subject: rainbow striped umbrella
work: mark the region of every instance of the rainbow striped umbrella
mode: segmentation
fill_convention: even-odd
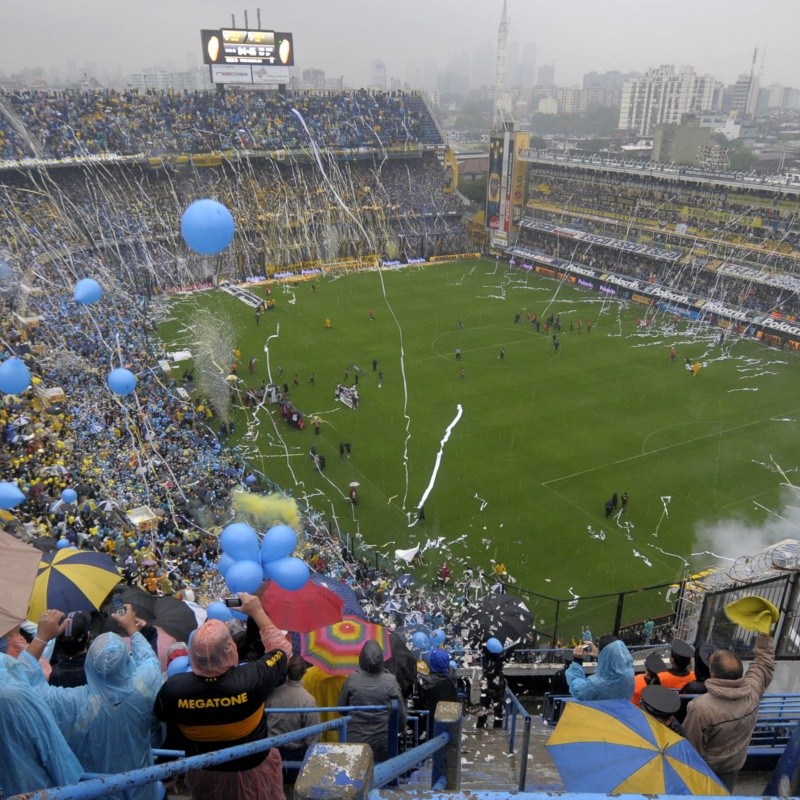
[[[359,655],[365,642],[376,641],[382,648],[385,661],[391,657],[391,649],[388,629],[382,626],[355,618],[347,617],[340,622],[300,635],[302,656],[309,662],[319,667],[329,675],[346,675],[358,668]]]
[[[121,578],[111,557],[104,553],[78,550],[74,548],[63,548],[44,555],[40,561],[38,573],[32,589],[28,612],[28,619],[37,620],[46,609],[57,609],[67,613],[73,611],[91,611],[98,609]]]

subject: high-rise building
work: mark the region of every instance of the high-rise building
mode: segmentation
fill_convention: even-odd
[[[466,100],[469,95],[469,75],[465,73],[445,72],[438,75],[437,89],[441,102],[461,101]]]
[[[555,63],[545,64],[539,67],[537,75],[537,86],[544,88],[550,88],[556,85],[554,80],[555,70]]]
[[[756,75],[740,74],[735,84],[727,87],[726,94],[726,110],[734,113],[737,118],[741,120],[752,117],[755,112],[758,95],[758,79]]]
[[[722,85],[710,74],[698,75],[692,67],[682,67],[678,72],[671,64],[660,67],[651,69],[643,76],[632,78],[625,83],[622,94],[619,122],[619,129],[628,131],[639,136],[651,136],[657,124],[678,124],[684,114],[718,109]]]
[[[572,87],[558,88],[558,107],[560,112],[567,113],[585,113],[587,109],[588,92],[581,89],[577,86]]]
[[[387,71],[385,63],[382,59],[373,59],[371,67],[371,86],[377,89],[386,90],[388,81],[387,78]]]
[[[480,44],[474,48],[471,54],[470,77],[470,82],[471,86],[478,87],[485,85],[493,85],[496,55],[491,43],[489,40],[485,40]]]
[[[161,91],[209,91],[212,87],[207,68],[200,67],[190,71],[178,72],[170,72],[158,69],[151,69],[138,73],[134,73],[129,76],[127,82],[127,88],[142,91],[152,90]]]
[[[526,88],[532,88],[535,84],[536,54],[536,46],[534,42],[525,42],[522,47],[519,66],[519,86]]]

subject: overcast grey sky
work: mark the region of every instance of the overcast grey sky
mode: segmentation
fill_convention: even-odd
[[[233,5],[215,0],[0,0],[0,75],[38,66],[79,74],[91,62],[102,80],[150,67],[183,70],[201,63],[200,29],[226,27],[235,13],[237,27],[244,27],[244,8],[248,10],[250,27],[256,27],[256,7],[261,7],[262,28],[293,32],[297,68],[322,68],[329,77],[344,76],[346,85],[367,85],[373,58],[383,58],[390,78],[419,79],[434,58],[438,69],[458,68],[481,54],[485,74],[493,81],[495,43],[503,0],[287,0]],[[555,60],[557,85],[579,84],[585,71],[642,71],[661,64],[690,65],[729,84],[750,68],[754,47],[764,54],[762,86],[773,82],[800,88],[800,0],[508,0],[511,42],[535,42],[537,67]]]

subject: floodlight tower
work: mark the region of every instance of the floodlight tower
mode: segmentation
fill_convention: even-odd
[[[499,132],[506,130],[506,123],[513,123],[509,101],[505,90],[506,54],[508,33],[507,0],[504,0],[501,18],[498,33],[493,118],[493,131]]]

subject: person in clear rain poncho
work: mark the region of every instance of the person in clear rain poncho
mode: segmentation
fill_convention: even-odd
[[[574,657],[565,674],[571,694],[578,700],[630,699],[634,690],[634,673],[632,656],[623,642],[615,639],[599,650],[599,658],[597,648],[592,644],[577,646],[573,652]],[[582,665],[584,656],[598,656],[597,664],[594,674],[587,677]]]
[[[85,666],[87,685],[74,688],[53,687],[47,684],[36,659],[45,642],[59,634],[65,616],[60,611],[48,610],[42,616],[36,637],[27,651],[20,656],[32,681],[34,689],[51,709],[58,726],[86,772],[115,773],[151,766],[153,762],[151,747],[160,744],[161,731],[153,712],[153,703],[163,680],[158,659],[149,643],[139,631],[141,624],[130,605],[125,605],[123,614],[113,617],[130,637],[130,653],[126,641],[115,633],[103,633],[93,641],[87,654]],[[135,800],[157,800],[162,788],[156,783],[130,790]],[[122,798],[119,793],[106,798]]]
[[[23,667],[9,656],[0,655],[0,796],[7,797],[36,790],[77,783],[83,770],[57,726],[51,710],[29,685]]]

